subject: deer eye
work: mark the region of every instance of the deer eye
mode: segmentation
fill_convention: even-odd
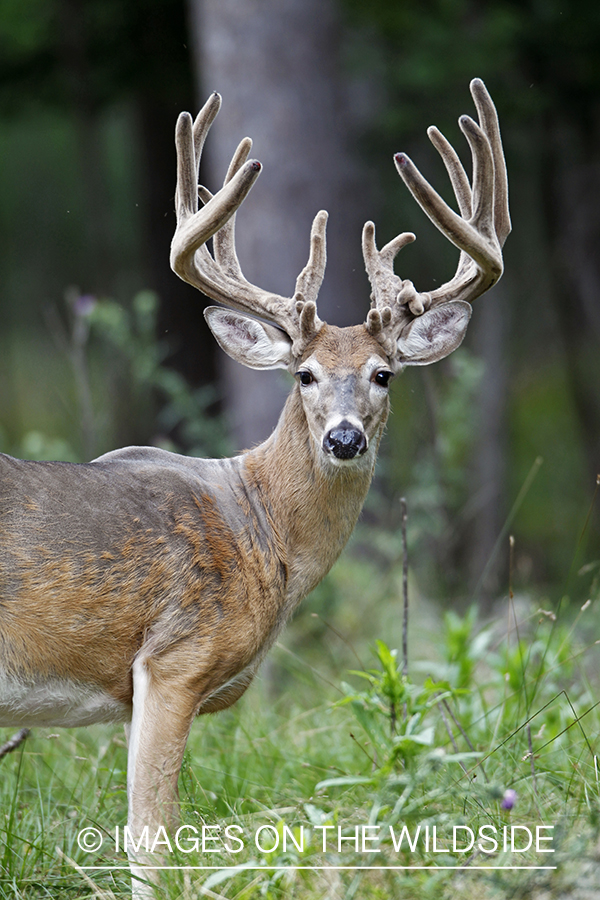
[[[305,370],[302,370],[296,373],[301,385],[307,386],[313,383],[315,379],[309,371]]]
[[[387,370],[383,370],[376,373],[374,380],[379,386],[384,387],[388,387],[390,379],[392,378],[393,373]]]

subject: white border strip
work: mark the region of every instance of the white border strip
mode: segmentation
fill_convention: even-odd
[[[440,866],[435,865],[379,866],[277,866],[273,865],[228,867],[224,866],[154,866],[142,865],[140,869],[153,870],[210,870],[217,871],[230,869],[233,877],[246,871],[301,870],[353,870],[357,871],[376,870],[441,870],[460,871],[464,872],[470,870],[556,870],[559,866],[519,866],[515,865],[497,866],[472,865]],[[118,866],[77,866],[81,869],[87,871],[118,870],[129,871],[129,866]]]

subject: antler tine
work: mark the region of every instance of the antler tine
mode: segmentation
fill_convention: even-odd
[[[303,342],[307,341],[311,335],[319,331],[323,324],[317,315],[316,308],[316,301],[324,276],[326,264],[326,230],[328,215],[326,211],[322,210],[315,216],[311,229],[309,258],[306,265],[297,278],[294,296],[295,310],[299,317],[300,328]]]
[[[472,211],[472,191],[467,175],[457,153],[441,132],[434,126],[430,126],[427,132],[430,140],[440,155],[448,173],[459,207],[460,215],[464,218],[470,218]]]
[[[367,330],[381,342],[389,355],[393,355],[395,336],[407,318],[406,305],[414,315],[421,315],[424,309],[422,298],[417,293],[411,281],[402,279],[394,273],[394,260],[398,252],[405,246],[415,240],[415,234],[408,232],[402,233],[378,250],[375,238],[375,224],[369,220],[363,228],[362,241],[363,256],[367,273],[373,290],[371,296],[371,307],[365,323]]]
[[[477,78],[472,80],[470,87],[471,92],[477,111],[480,123],[489,141],[492,153],[494,165],[494,219],[495,229],[501,248],[512,229],[508,201],[508,182],[497,112],[492,100],[482,80]]]
[[[178,158],[176,200],[177,225],[171,248],[171,268],[183,279],[217,302],[270,321],[286,332],[293,342],[293,349],[296,356],[323,324],[316,314],[316,299],[325,269],[325,231],[327,214],[322,212],[316,216],[311,235],[311,249],[308,263],[297,279],[295,294],[291,299],[265,291],[247,281],[241,270],[235,247],[235,214],[263,168],[257,160],[247,159],[253,144],[247,137],[239,145],[231,162],[222,188],[214,195],[206,188],[198,184],[199,162],[206,136],[220,108],[221,98],[216,93],[211,96],[198,115],[193,125],[188,113],[181,113],[176,128],[176,145]],[[213,236],[213,257],[205,244]]]
[[[221,106],[221,97],[215,91],[208,99],[198,114],[193,124],[189,113],[181,113],[178,119],[176,128],[177,168],[176,211],[179,218],[180,213],[195,213],[198,209],[197,183],[201,156],[206,136]]]
[[[311,335],[317,332],[323,324],[316,313],[316,302],[323,279],[326,265],[326,228],[328,216],[327,211],[320,211],[315,218],[311,230],[309,260],[297,279],[293,300],[300,332],[301,343],[295,347],[294,352],[298,355],[302,346]],[[235,213],[228,221],[214,236],[213,245],[215,262],[231,277],[248,283],[244,277],[238,259],[235,246]],[[227,184],[245,161],[252,147],[251,138],[245,138],[238,147],[230,164],[224,183]],[[204,189],[205,193],[210,196],[209,192]]]
[[[234,177],[200,209],[198,209],[197,159],[195,151],[195,139],[191,116],[183,112],[179,117],[176,129],[176,142],[178,162],[178,177],[176,193],[177,228],[171,245],[171,267],[181,278],[201,290],[214,299],[224,302],[228,295],[211,276],[215,273],[204,274],[196,264],[196,251],[224,225],[242,203],[261,171],[261,164],[255,160],[251,160],[238,170]]]
[[[217,264],[223,268],[231,278],[245,280],[238,259],[235,244],[235,227],[236,215],[234,214],[222,228],[215,234],[213,242],[214,257]],[[252,148],[252,140],[247,137],[240,142],[232,159],[223,184],[228,183],[246,161]]]
[[[209,131],[214,121],[220,110],[222,102],[222,98],[217,92],[213,92],[197,115],[193,125],[194,151],[196,164],[195,171],[196,181],[198,181],[201,157],[205,141]]]

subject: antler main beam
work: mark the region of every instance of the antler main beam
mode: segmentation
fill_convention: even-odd
[[[316,312],[316,300],[323,279],[326,262],[326,233],[327,212],[321,211],[315,217],[311,231],[309,260],[297,279],[293,296],[288,298],[263,290],[247,281],[242,272],[235,248],[235,214],[263,169],[259,161],[247,158],[253,145],[249,137],[242,140],[233,157],[222,188],[214,195],[198,182],[201,154],[207,134],[220,108],[221,97],[213,92],[193,123],[189,113],[181,113],[176,126],[177,172],[176,205],[177,225],[171,248],[171,268],[184,280],[217,302],[270,321],[286,332],[295,344],[297,352],[322,326]],[[205,244],[213,236],[213,257]]]
[[[416,200],[438,229],[476,265],[478,272],[475,284],[461,273],[461,263],[453,280],[431,293],[432,302],[438,298],[445,302],[451,299],[473,300],[496,282],[503,272],[502,247],[511,229],[508,202],[507,176],[496,111],[490,96],[481,80],[475,78],[470,85],[480,122],[480,126],[467,115],[459,117],[459,125],[470,146],[473,163],[473,188],[454,149],[435,126],[428,128],[428,136],[439,153],[446,167],[459,205],[460,215],[456,214],[429,184],[406,154],[400,153],[394,157],[397,170]]]
[[[415,238],[411,233],[401,234],[379,251],[375,242],[375,227],[372,222],[366,223],[363,235],[363,251],[367,270],[373,289],[371,310],[367,319],[367,329],[386,338],[396,336],[406,324],[429,308],[456,301],[471,302],[497,282],[503,272],[502,247],[511,229],[508,205],[507,175],[496,109],[481,79],[471,81],[470,90],[478,113],[479,125],[467,115],[459,118],[459,125],[470,146],[473,163],[472,186],[455,150],[436,127],[428,128],[428,135],[443,160],[455,194],[460,214],[455,213],[429,183],[405,153],[396,153],[394,160],[397,170],[413,196],[434,224],[461,252],[456,272],[453,278],[434,291],[419,293],[411,282],[395,275],[393,267],[396,253]]]

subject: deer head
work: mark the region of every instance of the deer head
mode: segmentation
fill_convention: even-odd
[[[248,158],[252,144],[248,137],[238,145],[222,187],[214,196],[197,182],[203,144],[222,103],[218,93],[211,96],[193,123],[189,113],[180,114],[176,131],[178,174],[176,197],[177,227],[171,250],[171,267],[180,277],[226,308],[210,306],[204,311],[207,322],[220,347],[241,364],[258,369],[287,368],[296,378],[314,450],[324,465],[370,464],[387,415],[387,388],[392,377],[409,365],[426,365],[444,358],[461,344],[472,312],[470,302],[498,281],[503,271],[501,248],[510,230],[506,173],[496,110],[482,81],[476,78],[470,85],[480,124],[465,115],[458,121],[471,149],[473,164],[472,187],[454,149],[434,126],[428,130],[430,139],[442,157],[454,189],[460,214],[453,211],[426,181],[406,154],[398,153],[393,159],[401,178],[432,221],[461,252],[455,276],[439,288],[422,293],[394,272],[394,259],[401,248],[416,239],[412,233],[401,233],[380,250],[376,246],[374,223],[366,222],[363,232],[363,254],[372,289],[370,310],[363,325],[340,329],[328,325],[319,318],[316,303],[326,264],[325,232],[328,213],[320,211],[312,223],[309,260],[298,277],[292,297],[286,298],[251,285],[243,276],[235,249],[235,213],[261,172],[261,163]],[[205,244],[213,237],[213,255]]]

